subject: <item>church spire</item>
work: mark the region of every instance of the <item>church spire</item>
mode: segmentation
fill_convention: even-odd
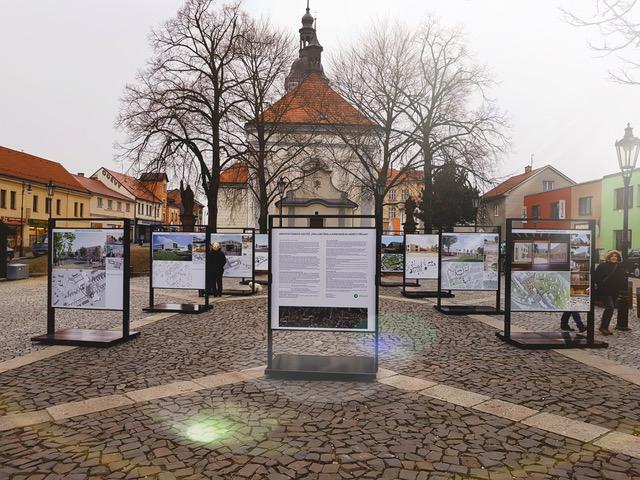
[[[302,26],[299,30],[300,37],[299,58],[294,61],[289,74],[285,80],[285,87],[288,92],[294,88],[311,73],[317,73],[324,77],[324,71],[321,62],[321,55],[323,48],[318,40],[315,25],[315,18],[310,14],[309,0],[307,0],[307,4],[306,11],[302,18]]]

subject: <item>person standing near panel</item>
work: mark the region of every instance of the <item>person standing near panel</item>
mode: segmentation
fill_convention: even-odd
[[[221,297],[223,288],[223,279],[224,267],[227,262],[226,257],[219,243],[215,242],[212,246],[211,259],[211,265],[213,277],[213,297]]]
[[[594,275],[594,282],[596,286],[595,294],[604,302],[604,311],[602,316],[599,330],[602,335],[611,335],[612,333],[609,329],[610,322],[617,304],[618,297],[621,290],[626,287],[626,280],[620,252],[612,250],[607,253],[606,262],[599,265],[596,269]]]

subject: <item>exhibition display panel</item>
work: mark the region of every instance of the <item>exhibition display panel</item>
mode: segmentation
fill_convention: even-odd
[[[477,227],[483,230],[487,228],[499,230],[490,233],[482,231],[464,232],[441,232],[439,239],[439,264],[438,293],[444,290],[457,291],[486,291],[495,292],[495,307],[482,305],[442,305],[441,296],[438,296],[436,309],[442,313],[455,315],[476,314],[501,314],[500,305],[500,239],[500,232],[499,227]]]
[[[603,342],[596,342],[594,336],[593,278],[592,273],[597,262],[597,255],[595,247],[595,220],[579,221],[581,225],[588,224],[588,229],[567,228],[536,228],[537,222],[556,222],[563,227],[578,221],[567,219],[507,219],[507,247],[505,277],[505,297],[504,331],[497,334],[500,339],[524,348],[600,348],[608,346]],[[558,313],[570,312],[587,313],[587,335],[573,331],[511,333],[511,314],[536,313]],[[514,223],[520,224],[519,228],[513,228]]]
[[[252,285],[255,285],[255,265],[254,258],[255,254],[254,250],[255,246],[255,228],[218,228],[216,233],[210,233],[210,244],[219,243],[227,261],[224,268],[223,278],[240,278],[239,284],[247,283],[244,281],[249,278]],[[234,295],[251,295],[255,293],[255,287],[248,289],[223,289],[223,294]]]
[[[389,287],[401,287],[405,285],[405,281],[400,281],[386,280],[383,278],[401,274],[404,275],[404,261],[405,257],[404,238],[404,233],[401,231],[387,231],[382,234],[380,238],[380,269],[381,275],[380,286]],[[417,280],[409,285],[415,286],[419,286],[419,282]]]
[[[439,234],[404,234],[404,247],[402,295],[411,298],[417,298],[438,297],[439,291],[431,291],[415,287],[407,288],[406,280],[437,280],[439,277]],[[439,294],[446,298],[450,298],[454,296],[450,291],[443,291]]]
[[[208,281],[210,281],[206,266],[209,253],[209,235],[206,226],[198,225],[193,227],[193,231],[176,231],[180,227],[173,225],[153,225],[151,229],[149,305],[143,311],[154,312],[175,312],[197,314],[210,310]],[[180,290],[195,289],[204,291],[205,305],[195,304],[155,303],[154,297],[155,289],[173,289]]]
[[[93,346],[109,346],[139,336],[139,332],[129,332],[130,286],[130,243],[131,225],[129,219],[97,218],[86,219],[57,219],[49,219],[48,255],[47,334],[35,337],[31,340],[46,344]],[[68,329],[56,331],[55,326],[56,309],[97,310],[122,311],[122,332],[106,330]],[[105,220],[122,222],[124,228],[84,228],[56,227],[57,222],[94,222]]]
[[[270,230],[269,246],[268,359],[267,375],[277,378],[343,379],[373,381],[377,372],[378,336],[377,314],[378,310],[379,252],[376,229],[372,227],[273,227],[273,220],[279,216],[271,216],[269,220]],[[375,337],[374,354],[370,356],[338,356],[273,353],[273,334],[278,331],[295,331],[302,335],[320,331],[350,334],[371,334]],[[326,215],[321,218],[368,219],[372,216],[342,216]],[[289,215],[284,218],[310,218],[303,215]]]

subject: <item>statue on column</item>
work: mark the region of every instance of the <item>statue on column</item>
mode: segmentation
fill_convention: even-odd
[[[416,207],[416,203],[412,196],[409,196],[405,202],[405,217],[404,230],[405,234],[411,234],[416,232],[416,223],[414,217],[414,212]]]
[[[194,194],[189,184],[185,189],[182,180],[180,182],[180,192],[182,208],[180,216],[180,219],[184,232],[193,232],[195,223],[194,206]]]

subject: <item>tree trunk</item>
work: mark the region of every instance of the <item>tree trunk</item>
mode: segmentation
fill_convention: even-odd
[[[423,185],[424,189],[422,197],[422,206],[424,225],[424,233],[428,234],[432,233],[433,227],[433,157],[427,142],[422,143],[422,153],[424,161],[423,174],[424,172],[424,181]]]

